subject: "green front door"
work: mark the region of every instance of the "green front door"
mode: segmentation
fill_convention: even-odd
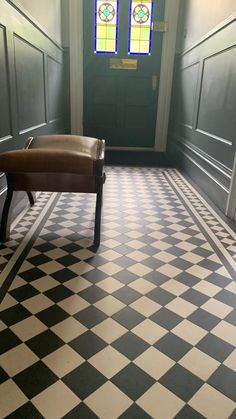
[[[84,5],[84,130],[84,135],[106,139],[107,146],[122,147],[141,147],[150,148],[154,147],[157,109],[158,88],[160,76],[160,70],[162,46],[162,32],[152,32],[152,44],[151,55],[128,55],[130,0],[120,0],[118,14],[118,43],[117,54],[94,54],[94,26],[95,0],[85,0]],[[155,0],[153,20],[161,22],[164,18],[164,0]],[[136,4],[138,8],[142,2]],[[124,69],[127,65],[130,69]]]

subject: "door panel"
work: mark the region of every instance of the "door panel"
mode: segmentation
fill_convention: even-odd
[[[118,54],[114,55],[108,54],[94,54],[94,0],[85,0],[84,5],[84,135],[101,137],[105,139],[108,146],[127,147],[154,147],[155,135],[158,89],[161,59],[162,33],[153,32],[152,54],[150,56],[128,55],[128,35],[130,0],[119,0],[119,21]],[[110,58],[137,59],[137,70],[123,69],[110,69]],[[164,19],[164,0],[156,0],[154,7],[154,21]]]
[[[11,135],[10,109],[9,102],[9,87],[7,71],[6,43],[6,39],[5,32],[4,28],[0,26],[0,113],[1,117],[0,130],[0,140],[6,137]],[[0,188],[1,191],[1,185]]]

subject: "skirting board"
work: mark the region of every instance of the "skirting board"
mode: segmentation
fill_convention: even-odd
[[[106,150],[105,164],[110,165],[117,165],[140,166],[151,166],[170,167],[171,165],[167,158],[166,153],[162,152],[148,151],[139,151],[117,150]]]

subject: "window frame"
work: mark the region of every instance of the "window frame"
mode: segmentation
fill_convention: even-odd
[[[132,25],[133,7],[133,2],[136,2],[138,6],[138,4],[142,4],[142,0],[138,1],[132,0],[130,0],[130,7],[129,18],[128,37],[128,55],[146,56],[150,56],[152,54],[152,50],[153,30],[153,23],[154,9],[155,5],[154,0],[152,0],[149,2],[151,6],[150,24],[149,27],[150,34],[149,39],[149,52],[132,52],[131,49],[131,41],[132,43],[131,36]],[[144,4],[145,2],[145,0],[144,0]],[[141,24],[140,27],[141,29]]]

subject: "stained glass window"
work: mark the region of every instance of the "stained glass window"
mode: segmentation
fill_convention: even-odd
[[[106,53],[115,54],[117,53],[118,35],[118,10],[119,0],[109,0],[108,2],[104,2],[104,0],[95,0],[95,38],[94,53]]]
[[[151,55],[152,37],[152,30],[153,12],[154,4],[153,0],[144,0],[146,1],[138,0],[130,0],[130,12],[129,33],[128,54],[145,55]]]

